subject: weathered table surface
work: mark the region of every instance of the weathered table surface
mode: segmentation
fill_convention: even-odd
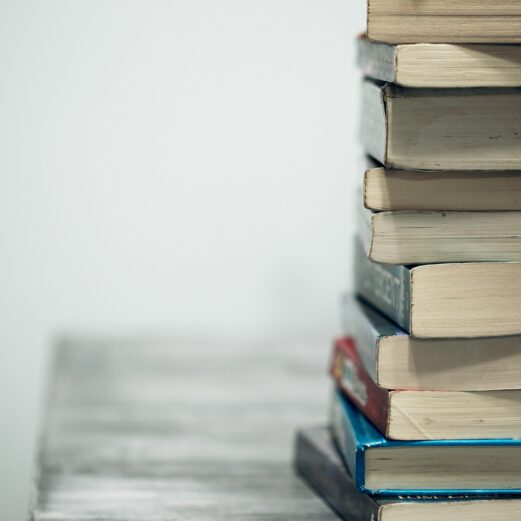
[[[308,345],[294,342],[257,342],[228,344],[216,341],[90,340],[66,341],[57,349],[30,516],[33,521],[66,521],[283,520],[332,520],[336,518],[321,501],[294,475],[291,464],[293,435],[296,428],[325,422],[328,387],[326,372],[328,353],[327,341]]]

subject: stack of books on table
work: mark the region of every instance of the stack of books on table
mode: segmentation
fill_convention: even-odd
[[[369,158],[360,199],[358,234],[355,243],[355,295],[346,295],[342,303],[344,337],[335,341],[330,371],[334,383],[329,426],[299,431],[297,436],[295,462],[297,470],[342,518],[350,520],[521,520],[521,44],[521,2],[473,0],[369,0],[367,37],[359,39],[359,64],[365,76],[362,91],[362,141]]]

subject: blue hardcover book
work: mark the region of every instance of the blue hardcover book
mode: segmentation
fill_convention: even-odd
[[[373,496],[359,492],[332,442],[329,429],[316,427],[300,430],[297,434],[295,442],[295,457],[294,461],[296,470],[344,521],[460,521],[491,521],[496,520],[509,521],[518,519],[521,511],[521,495],[510,498],[505,496],[477,497],[470,496],[432,497],[395,497]]]
[[[334,439],[359,491],[373,495],[392,496],[410,495],[417,496],[439,496],[468,495],[479,496],[502,495],[521,495],[521,439],[430,440],[418,441],[392,441],[384,437],[337,389],[333,395],[331,411],[331,426]]]

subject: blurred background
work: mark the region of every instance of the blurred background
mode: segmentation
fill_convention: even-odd
[[[42,409],[50,346],[62,332],[143,334],[159,332],[204,337],[317,337],[327,353],[330,338],[338,331],[338,295],[349,283],[353,188],[360,179],[356,133],[358,76],[355,66],[354,37],[365,25],[365,1],[325,0],[0,0],[0,408],[2,421],[0,451],[0,518],[11,521],[25,518],[30,475]]]

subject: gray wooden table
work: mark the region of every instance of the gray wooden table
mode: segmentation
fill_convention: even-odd
[[[283,342],[222,343],[217,341],[113,340],[80,339],[64,342],[56,351],[30,516],[33,521],[153,521],[196,520],[332,520],[337,518],[294,474],[291,465],[293,433],[297,427],[324,423],[329,388],[325,370],[329,353],[327,341],[313,343]]]

